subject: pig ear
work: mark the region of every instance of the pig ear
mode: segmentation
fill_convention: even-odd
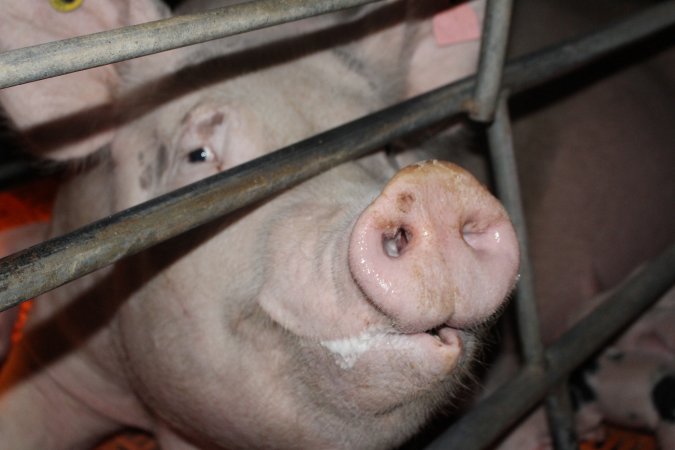
[[[403,70],[403,84],[395,86],[397,95],[401,95],[406,98],[422,93],[472,74],[477,68],[485,0],[476,0],[460,2],[452,2],[449,8],[446,3],[435,0],[409,0],[409,2],[369,6],[373,21],[388,21],[396,24],[377,31],[354,45],[351,49],[357,57],[374,76],[384,76],[390,79],[398,79]]]
[[[0,104],[15,126],[25,137],[30,150],[42,156],[55,159],[66,159],[86,156],[109,142],[113,132],[112,100],[118,85],[120,77],[114,65],[101,67],[10,88],[0,90]],[[9,50],[159,19],[168,16],[168,9],[157,0],[77,0],[69,2],[62,0],[0,0],[0,51]]]

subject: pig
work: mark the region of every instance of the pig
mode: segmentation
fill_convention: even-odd
[[[275,196],[38,297],[19,341],[12,349],[0,378],[0,435],[10,448],[87,448],[124,426],[153,432],[163,449],[216,448],[391,448],[409,438],[468,378],[484,327],[498,314],[516,281],[519,249],[507,214],[492,195],[463,168],[439,160],[422,146],[387,155],[383,151],[338,167]],[[433,41],[432,18],[438,4],[412,2],[389,2],[106,67],[4,90],[0,102],[35,152],[52,159],[80,162],[60,187],[48,236],[58,236],[92,221],[229,168],[432,87],[441,79],[412,70],[423,62],[447,68],[442,77],[460,77],[475,69],[478,44],[475,39],[439,48]],[[6,49],[170,16],[168,9],[157,1],[88,1],[68,15],[51,10],[48,2],[3,2],[4,12],[0,20],[0,45]],[[213,6],[202,1],[183,10]],[[469,15],[477,23],[480,16],[470,5]],[[431,159],[405,166],[418,156]]]

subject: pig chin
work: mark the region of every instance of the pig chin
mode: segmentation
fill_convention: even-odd
[[[331,386],[326,387],[331,390],[340,389],[343,382],[348,402],[357,406],[360,411],[378,415],[393,413],[400,409],[406,410],[412,404],[423,404],[426,409],[430,400],[442,403],[447,402],[452,393],[450,387],[462,384],[457,382],[467,373],[476,343],[475,337],[466,332],[445,328],[434,335],[428,333],[406,334],[368,331],[356,337],[325,341],[319,343],[326,351],[321,360],[332,367]]]

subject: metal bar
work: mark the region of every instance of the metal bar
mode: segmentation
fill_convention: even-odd
[[[163,20],[146,23],[64,40],[47,43],[0,53],[0,89],[38,80],[186,46],[313,16],[370,3],[382,0],[324,0],[320,2],[305,0],[262,0],[242,3],[201,13],[178,16]]]
[[[512,133],[507,103],[507,97],[504,93],[499,101],[494,121],[487,129],[487,134],[492,165],[498,195],[508,212],[519,239],[520,249],[520,278],[518,282],[516,307],[519,333],[523,355],[527,364],[543,364],[543,345],[541,339],[540,328],[534,291],[533,272],[529,257],[526,223],[521,200],[517,169],[513,147]]]
[[[519,239],[521,256],[520,275],[517,289],[516,306],[518,329],[522,353],[527,365],[538,365],[545,369],[544,350],[541,337],[539,318],[534,290],[534,277],[529,255],[527,233],[519,186],[507,100],[507,93],[501,93],[494,120],[487,128],[487,133],[491,159],[498,194],[510,216]],[[566,382],[561,385],[546,397],[546,407],[550,424],[550,430],[556,450],[568,450],[578,448],[573,430],[570,426],[572,421],[570,408],[565,408],[567,395]]]
[[[48,241],[0,260],[0,311],[47,291],[188,230],[285,189],[339,164],[363,155],[409,133],[427,126],[461,109],[461,103],[471,92],[472,80],[468,79],[458,84],[418,97],[310,138],[111,216],[63,236]]]
[[[527,231],[520,193],[507,100],[508,94],[503,92],[499,100],[493,122],[486,128],[491,161],[498,194],[510,216],[519,239],[521,260],[520,261],[520,277],[517,288],[516,307],[518,330],[521,349],[526,365],[537,365],[545,369],[544,350],[541,337],[539,319],[534,291],[533,272],[529,256]],[[574,433],[570,433],[571,410],[564,408],[567,393],[565,389],[566,384],[562,383],[556,391],[547,396],[546,407],[551,425],[550,430],[557,450],[565,450],[576,448]]]
[[[0,260],[0,311],[47,291],[188,230],[287,188],[332,167],[365,154],[407,134],[427,127],[460,112],[473,91],[474,79],[469,77],[303,141],[101,220],[61,237],[50,240]],[[602,31],[563,45],[520,58],[507,66],[504,76],[504,86],[518,91],[531,87],[604,54],[620,45],[664,28],[675,21],[675,1],[670,1],[667,9],[661,4],[633,18]],[[627,33],[626,28],[635,21],[641,28],[640,33]],[[592,49],[591,53],[577,54],[584,48]],[[605,45],[593,44],[599,38]]]
[[[574,369],[628,325],[641,313],[651,306],[675,284],[675,243],[664,252],[627,278],[598,308],[579,322],[544,353],[550,368],[544,372],[539,366],[526,366],[513,378],[469,412],[431,444],[427,449],[482,449],[493,443],[505,430],[516,423],[518,419],[533,408],[544,396],[549,389],[559,383]]]
[[[579,448],[574,418],[574,413],[571,402],[567,379],[551,390],[546,397],[545,403],[547,412],[549,426],[551,430],[552,441],[556,450],[578,450]]]
[[[538,330],[538,319],[528,327],[528,317],[535,317],[536,311],[532,290],[531,275],[528,258],[524,258],[521,268],[518,297],[525,295],[528,301],[517,303],[520,335],[524,355],[528,363],[514,382],[501,388],[492,399],[481,403],[480,408],[464,418],[428,448],[483,448],[491,443],[505,430],[516,423],[555,383],[546,382],[538,357],[541,346]],[[555,448],[561,450],[577,448],[576,437],[572,421],[566,384],[563,380],[554,392],[547,395],[546,404]],[[493,112],[494,96],[499,88],[499,76],[493,73],[500,67],[489,66],[488,62],[496,62],[494,55],[491,59],[486,55],[488,43],[484,42],[481,49],[481,62],[478,75],[480,83],[485,83],[485,87],[477,86],[474,101],[469,108],[472,120],[489,121]],[[561,52],[566,55],[565,60],[572,61],[574,52],[583,55],[582,48],[592,53],[603,52],[621,37],[619,29],[623,30],[623,38],[640,39],[643,27],[657,17],[644,15],[635,20],[632,26],[619,26],[615,35],[608,34],[592,42],[591,46],[579,45],[578,41],[561,46]],[[499,164],[503,163],[495,152],[499,148],[498,139],[505,139],[510,143],[507,120],[495,119],[496,123],[487,130],[498,189],[501,194],[510,190],[503,184],[509,184],[508,174],[500,173]],[[520,219],[506,204],[510,201],[501,198],[515,223]],[[558,346],[554,346],[547,355],[557,361],[564,358],[556,358]],[[496,114],[508,114],[504,98]],[[520,232],[521,247],[527,248],[525,233]],[[671,16],[673,8],[671,4],[664,12]],[[565,377],[574,366],[570,366],[560,377]],[[551,64],[562,62],[551,58]],[[514,223],[516,230],[522,229],[518,224]],[[486,39],[493,37],[485,32]],[[539,77],[533,70],[532,77]],[[601,347],[600,341],[594,348]],[[569,351],[578,352],[570,347]]]
[[[628,18],[608,26],[583,38],[573,39],[559,45],[557,52],[551,52],[546,49],[531,54],[530,62],[518,66],[518,70],[506,70],[503,81],[504,87],[515,93],[520,92],[531,87],[535,84],[542,84],[553,76],[558,77],[570,72],[592,60],[607,54],[621,46],[641,40],[649,35],[667,29],[672,26],[675,21],[675,0],[670,0],[649,8]]]
[[[512,8],[512,0],[487,0],[486,14],[484,22],[479,63],[476,86],[473,101],[469,109],[469,115],[473,120],[481,122],[488,122],[492,120],[496,109],[501,86],[502,73],[506,54]]]

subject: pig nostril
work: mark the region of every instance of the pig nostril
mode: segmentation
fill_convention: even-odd
[[[478,229],[474,223],[469,222],[463,226],[461,234],[462,234],[462,238],[471,248],[478,249],[480,246],[480,242],[483,238],[484,231]]]
[[[394,234],[383,234],[383,247],[386,253],[389,257],[398,258],[407,246],[411,238],[411,233],[402,227],[399,227]]]

